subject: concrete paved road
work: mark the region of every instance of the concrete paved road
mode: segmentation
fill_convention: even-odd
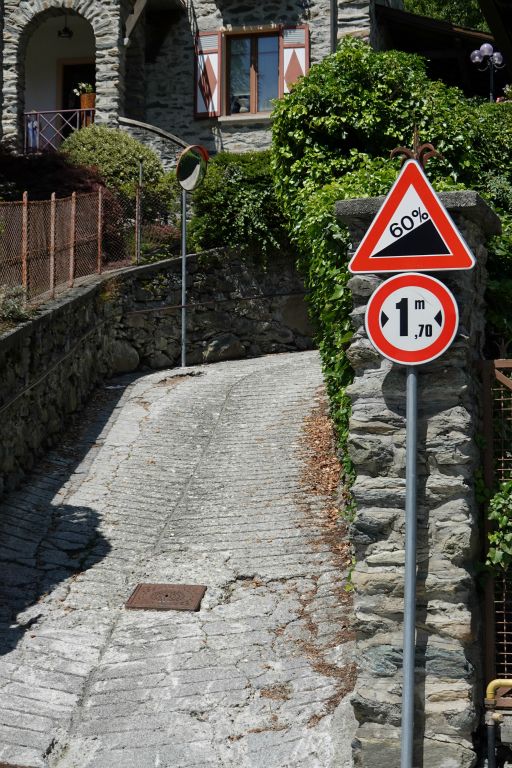
[[[185,377],[178,371],[153,373],[124,384],[110,383],[89,409],[87,426],[44,462],[24,488],[8,498],[1,508],[0,591],[3,627],[0,663],[0,761],[29,767],[88,768],[349,768],[353,723],[344,693],[351,645],[341,641],[347,608],[340,599],[341,572],[329,544],[322,536],[322,513],[326,500],[305,491],[300,481],[305,462],[299,451],[304,419],[312,410],[322,380],[317,353],[307,352],[191,369]],[[128,611],[123,605],[138,582],[204,584],[208,588],[199,613]]]

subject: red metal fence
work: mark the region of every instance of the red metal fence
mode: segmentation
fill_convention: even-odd
[[[97,272],[121,266],[130,262],[126,247],[125,219],[120,204],[100,187],[95,192],[83,194],[73,193],[70,197],[57,199],[54,193],[49,201],[30,201],[26,192],[20,202],[0,202],[0,284],[23,287],[29,300],[46,294],[53,296],[58,288],[73,286],[75,279]]]
[[[38,112],[34,111],[25,113],[24,153],[35,153],[49,151],[57,151],[64,140],[73,132],[94,123],[95,108],[78,109]]]

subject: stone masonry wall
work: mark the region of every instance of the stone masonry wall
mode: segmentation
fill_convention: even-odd
[[[79,410],[99,382],[112,374],[133,371],[139,368],[166,368],[180,363],[180,310],[167,307],[180,302],[180,259],[122,270],[93,278],[40,308],[32,320],[0,336],[0,492],[14,487],[38,457],[59,440],[73,413]],[[217,255],[208,268],[202,268],[194,256],[189,259],[189,302],[211,302],[189,313],[189,364],[311,348],[313,344],[304,302],[304,288],[293,267],[293,259],[284,258],[265,270]],[[239,296],[261,296],[242,302]],[[238,301],[222,301],[237,296]]]
[[[92,285],[76,288],[41,308],[32,320],[0,336],[0,493],[5,489],[10,490],[18,484],[24,472],[29,471],[38,457],[57,441],[70,420],[71,415],[81,407],[96,384],[111,372],[111,351],[120,314],[118,309],[110,300],[109,292],[103,290],[104,280]]]
[[[478,726],[482,699],[481,628],[475,570],[481,556],[477,505],[473,478],[480,461],[477,439],[479,428],[479,383],[476,362],[481,355],[484,328],[483,295],[485,284],[486,236],[499,230],[499,221],[476,193],[466,192],[440,195],[477,259],[477,267],[471,271],[436,274],[454,292],[460,311],[459,331],[451,348],[443,356],[419,369],[418,478],[418,540],[415,743],[415,768],[471,768],[477,762],[472,739]],[[400,764],[400,732],[402,683],[405,473],[405,368],[380,357],[369,342],[364,327],[364,311],[371,293],[382,282],[383,276],[353,276],[349,282],[354,298],[353,324],[356,331],[348,353],[356,375],[348,390],[352,404],[349,445],[357,476],[352,492],[358,510],[350,532],[357,562],[354,574],[358,677],[353,704],[359,726],[354,743],[357,768],[397,768]],[[355,248],[383,199],[339,202],[338,214],[350,227]]]
[[[284,24],[292,26],[307,23],[310,29],[310,56],[312,64],[322,60],[330,51],[330,0],[272,0],[262,4],[227,2],[216,0],[195,0],[189,4],[189,12],[178,17],[169,29],[155,60],[147,65],[146,76],[147,88],[146,115],[147,121],[179,136],[190,143],[201,143],[211,150],[247,151],[267,148],[270,144],[270,118],[254,116],[201,119],[194,119],[194,40],[197,32]],[[340,35],[351,33],[370,36],[370,0],[339,1],[338,6]]]
[[[303,284],[288,256],[272,261],[267,269],[222,253],[210,252],[205,259],[195,256],[187,258],[187,304],[193,305],[187,311],[187,364],[198,364],[289,351],[313,348],[313,332],[307,316]],[[124,280],[123,315],[119,335],[117,368],[123,367],[123,356],[128,362],[137,357],[142,364],[155,369],[180,364],[181,315],[181,260],[177,259],[166,264],[145,267],[135,273],[137,278]]]
[[[186,12],[157,11],[141,17],[132,35],[128,48],[124,46],[124,30],[132,5],[131,0],[0,0],[0,55],[3,77],[0,81],[0,136],[22,145],[26,47],[34,31],[49,17],[66,13],[80,15],[90,23],[96,39],[96,121],[115,126],[120,115],[144,120],[179,136],[190,143],[202,143],[210,150],[246,151],[267,148],[270,143],[270,117],[240,116],[198,120],[194,116],[194,42],[196,32],[264,26],[308,24],[310,31],[310,57],[312,65],[330,53],[331,0],[272,0],[260,5],[212,0],[188,0]],[[375,0],[337,0],[337,25],[338,39],[348,34],[371,38],[375,37],[373,7]],[[386,4],[400,6],[402,0],[385,0]],[[146,135],[143,139],[151,144],[152,138]],[[74,54],[71,40],[70,57]]]

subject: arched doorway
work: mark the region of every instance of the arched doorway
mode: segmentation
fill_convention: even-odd
[[[32,32],[26,44],[24,72],[25,144],[28,149],[55,149],[70,132],[83,124],[84,116],[79,114],[80,100],[76,92],[80,83],[85,83],[94,91],[96,82],[95,37],[91,24],[78,14],[61,12],[56,15],[41,15],[38,25]],[[86,118],[91,121],[91,113]]]

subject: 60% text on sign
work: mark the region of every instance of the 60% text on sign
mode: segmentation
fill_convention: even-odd
[[[390,225],[389,230],[391,235],[396,238],[399,238],[403,236],[405,232],[411,231],[417,225],[428,220],[430,216],[419,207],[414,209],[408,214],[403,215],[399,222],[394,222]]]

